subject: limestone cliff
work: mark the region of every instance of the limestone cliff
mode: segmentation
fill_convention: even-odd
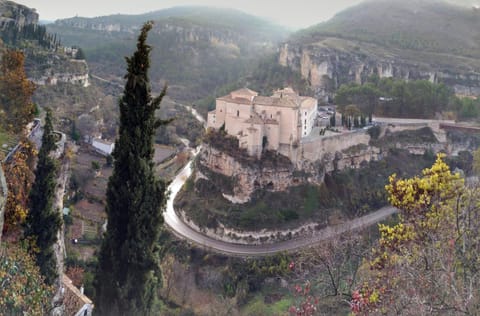
[[[302,140],[290,157],[268,152],[259,160],[248,156],[240,150],[234,152],[235,144],[224,145],[232,140],[225,138],[223,145],[220,138],[209,137],[209,143],[204,144],[196,164],[195,180],[205,180],[214,184],[215,190],[219,190],[223,197],[234,203],[247,203],[257,191],[283,192],[294,186],[309,184],[319,185],[323,182],[326,174],[347,169],[361,168],[368,162],[381,160],[396,150],[405,150],[414,155],[422,155],[428,152],[433,153],[444,152],[450,155],[457,155],[463,151],[472,151],[480,145],[479,129],[474,128],[469,130],[450,121],[417,120],[405,119],[386,119],[376,118],[379,125],[371,128],[377,130],[376,136],[372,131],[363,129],[344,133],[333,133],[323,136],[312,136]]]
[[[0,27],[3,28],[7,24],[14,22],[17,26],[21,28],[28,24],[38,24],[39,16],[35,9],[29,8],[23,5],[18,4],[12,1],[0,0]]]
[[[294,165],[284,157],[277,157],[282,161],[276,163],[272,161],[276,158],[270,157],[265,157],[261,160],[248,162],[214,148],[208,145],[204,145],[199,156],[197,163],[198,169],[197,178],[205,178],[216,181],[220,178],[224,178],[223,182],[220,186],[224,197],[234,203],[244,203],[250,200],[252,193],[258,189],[263,189],[271,191],[284,191],[289,187],[305,182],[304,173],[300,172],[296,172]]]
[[[29,79],[38,85],[55,85],[60,82],[80,84],[87,87],[89,83],[88,66],[85,60],[76,60],[75,55],[78,49],[60,46],[55,36],[47,33],[45,26],[38,25],[39,15],[36,10],[16,3],[11,1],[0,0],[0,36],[3,41],[0,45],[4,44],[9,47],[21,50],[25,56],[25,69]]]
[[[152,34],[164,35],[174,37],[177,44],[178,43],[207,42],[218,45],[234,45],[238,50],[238,42],[243,41],[247,42],[247,38],[243,38],[240,33],[233,30],[227,30],[194,23],[185,24],[183,20],[169,19],[156,22],[152,31]],[[136,34],[141,27],[141,23],[135,24],[126,24],[123,22],[110,22],[101,20],[78,18],[77,18],[56,21],[55,27],[65,26],[78,29],[116,33],[123,33]]]
[[[475,59],[451,57],[453,60],[447,61],[443,64],[429,62],[427,53],[419,53],[425,60],[406,59],[393,50],[385,54],[375,54],[374,44],[364,44],[361,50],[353,41],[334,38],[327,38],[319,42],[305,45],[300,43],[285,43],[280,47],[279,60],[280,64],[301,72],[303,78],[309,81],[317,96],[322,97],[329,95],[342,84],[353,82],[360,83],[364,82],[369,75],[376,74],[382,78],[393,78],[409,80],[422,79],[437,83],[442,82],[453,87],[458,94],[467,95],[480,95],[480,68],[472,67],[471,64],[478,64]],[[462,66],[451,67],[449,63],[458,63]]]
[[[56,85],[59,83],[77,84],[85,87],[89,86],[89,68],[87,62],[84,60],[76,60],[59,53],[46,51],[42,52],[38,51],[28,51],[26,54],[27,57],[25,67],[30,80],[39,85]]]
[[[293,34],[279,49],[279,63],[301,71],[303,77],[309,80],[319,96],[330,94],[342,84],[352,82],[362,82],[370,75],[375,73],[382,77],[390,77],[406,79],[425,79],[435,82],[443,82],[453,87],[458,94],[475,95],[480,94],[480,43],[478,39],[480,35],[480,10],[458,6],[435,0],[370,0],[351,7],[339,13],[329,20]]]

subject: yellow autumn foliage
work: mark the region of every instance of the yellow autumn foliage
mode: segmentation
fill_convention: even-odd
[[[373,249],[368,264],[370,268],[365,284],[357,292],[362,294],[363,300],[357,299],[351,303],[356,314],[425,314],[435,308],[459,311],[452,314],[480,312],[480,294],[476,288],[472,286],[480,276],[476,268],[480,263],[480,238],[478,237],[480,208],[479,191],[466,187],[458,174],[453,174],[443,159],[445,155],[439,154],[433,166],[422,171],[422,175],[408,179],[398,179],[396,175],[392,175],[386,188],[389,202],[399,209],[399,222],[394,225],[379,224],[380,236],[378,246]]]

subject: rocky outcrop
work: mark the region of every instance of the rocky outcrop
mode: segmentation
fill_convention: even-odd
[[[408,80],[422,79],[437,83],[442,82],[453,87],[458,94],[469,95],[480,95],[480,69],[475,69],[470,65],[476,62],[470,62],[469,58],[459,58],[450,64],[434,64],[427,61],[409,59],[401,56],[402,54],[394,50],[383,54],[379,54],[380,49],[374,46],[361,49],[352,42],[347,40],[327,38],[317,43],[311,44],[304,44],[292,42],[281,45],[278,60],[280,64],[301,72],[302,77],[309,81],[317,97],[324,97],[332,94],[334,90],[342,84],[353,82],[360,83],[364,82],[370,75],[375,74],[382,78],[389,77]],[[452,64],[457,64],[457,67],[452,67]]]
[[[38,85],[56,85],[60,83],[78,84],[86,87],[90,85],[89,78],[89,70],[88,65],[85,60],[79,60],[71,59],[66,56],[57,54],[52,52],[46,52],[44,53],[27,51],[26,71],[31,81]]]
[[[167,20],[161,21],[157,21],[154,26],[152,33],[164,36],[175,38],[176,44],[181,43],[196,43],[194,42],[209,43],[215,46],[226,46],[239,51],[239,46],[241,45],[247,48],[249,44],[253,46],[262,44],[256,40],[252,41],[249,37],[242,34],[237,31],[206,26],[201,24],[189,23],[186,26],[183,20]],[[93,19],[77,18],[79,19],[69,19],[56,21],[57,26],[66,26],[81,29],[117,33],[123,33],[136,34],[140,28],[141,24],[136,25],[123,23],[107,23]]]
[[[2,28],[6,25],[12,23],[12,22],[20,28],[26,25],[31,24],[38,24],[39,16],[35,9],[29,8],[23,5],[18,4],[12,1],[0,0],[0,28]]]
[[[285,191],[290,187],[305,184],[319,184],[323,182],[326,173],[348,169],[355,169],[364,167],[367,162],[382,160],[394,149],[405,150],[412,154],[422,155],[428,152],[444,152],[450,155],[457,155],[462,151],[470,151],[480,146],[480,129],[475,129],[469,134],[464,131],[462,126],[455,125],[453,121],[446,121],[403,119],[385,119],[377,118],[378,135],[373,138],[368,130],[364,129],[341,133],[335,133],[325,136],[311,136],[302,141],[289,160],[283,156],[282,163],[272,163],[273,158],[251,159],[242,159],[241,153],[229,154],[210,145],[204,145],[197,162],[196,180],[205,180],[215,183],[215,187],[221,191],[223,197],[234,203],[245,203],[251,200],[252,196],[256,190]]]
[[[80,29],[100,31],[113,32],[120,32],[135,33],[140,29],[140,25],[134,25],[122,23],[110,22],[99,21],[98,19],[91,19],[85,18],[77,17],[73,18],[58,20],[54,23],[59,26],[66,26]]]
[[[210,146],[205,145],[200,152],[197,164],[200,173],[196,176],[209,178],[221,176],[225,177],[229,183],[222,184],[224,197],[233,202],[242,203],[249,201],[252,193],[257,189],[264,189],[272,191],[284,191],[289,187],[304,182],[304,174],[295,172],[294,165],[290,163],[286,164],[272,164],[268,165],[260,163],[246,163]]]

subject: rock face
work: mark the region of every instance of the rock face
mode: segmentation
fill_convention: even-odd
[[[25,68],[29,78],[33,82],[38,85],[56,85],[60,83],[78,84],[85,87],[89,86],[89,68],[87,62],[84,60],[78,60],[72,59],[65,55],[56,53],[56,52],[32,50],[26,50],[25,53],[27,57],[26,59]]]
[[[236,45],[241,39],[237,31],[220,30],[216,28],[192,24],[187,26],[182,25],[177,21],[171,20],[173,21],[160,21],[155,24],[152,33],[159,34],[165,34],[175,36],[176,40],[180,42],[209,42],[213,44],[219,44],[228,45],[232,44]],[[104,21],[93,19],[73,18],[71,19],[59,20],[55,22],[57,26],[66,26],[79,29],[109,32],[121,32],[125,33],[136,34],[141,27],[141,23],[137,25],[122,23],[109,23]]]
[[[250,200],[251,195],[255,190],[260,188],[275,191],[284,191],[289,187],[304,181],[300,175],[296,176],[294,165],[290,163],[286,164],[263,165],[262,163],[255,163],[249,164],[241,162],[233,157],[210,146],[204,146],[199,156],[198,164],[200,172],[203,172],[203,176],[209,177],[221,175],[230,179],[231,186],[223,192],[224,197],[233,202],[244,203]]]
[[[337,39],[327,39],[314,44],[287,43],[281,44],[278,62],[282,65],[300,71],[303,77],[311,83],[312,88],[318,97],[332,96],[333,90],[344,84],[352,82],[363,83],[371,74],[377,74],[381,78],[394,78],[408,80],[424,79],[435,83],[442,82],[453,87],[458,94],[467,95],[480,95],[480,71],[466,65],[470,62],[466,61],[462,70],[458,69],[453,69],[447,64],[432,64],[415,60],[407,60],[398,56],[393,52],[384,55],[380,55],[367,50],[361,50],[348,41]],[[340,44],[346,49],[339,49]]]
[[[28,24],[37,24],[39,19],[39,15],[35,10],[11,1],[0,0],[0,28],[7,24],[13,22],[20,28]]]
[[[423,155],[428,151],[433,153],[444,152],[450,155],[457,155],[462,151],[472,151],[480,145],[480,130],[465,131],[463,127],[455,125],[453,121],[414,120],[404,119],[377,119],[379,123],[377,136],[374,140],[368,131],[363,129],[350,132],[340,133],[327,136],[311,137],[301,142],[296,150],[289,159],[282,156],[281,163],[276,163],[272,157],[245,161],[238,155],[229,154],[204,143],[196,165],[196,180],[203,178],[216,182],[216,187],[220,188],[224,197],[234,203],[245,203],[249,201],[256,190],[260,189],[277,192],[286,190],[290,187],[305,184],[322,184],[326,173],[353,168],[362,168],[366,162],[382,160],[394,149],[406,150],[412,154]]]

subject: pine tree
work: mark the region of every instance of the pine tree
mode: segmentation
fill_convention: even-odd
[[[58,275],[56,265],[56,261],[53,246],[57,239],[57,234],[61,226],[61,218],[58,210],[55,210],[53,204],[56,185],[57,167],[55,161],[50,155],[52,151],[56,148],[53,131],[51,113],[48,109],[47,112],[42,140],[42,146],[39,151],[38,158],[37,167],[35,171],[35,180],[29,195],[29,211],[27,215],[24,234],[27,239],[31,239],[34,243],[31,246],[35,253],[36,261],[40,268],[41,273],[45,276],[45,280],[47,284],[53,284]]]
[[[114,162],[114,170],[108,184],[106,210],[108,217],[107,230],[100,253],[95,282],[96,310],[99,315],[149,315],[160,279],[158,260],[158,240],[160,227],[163,222],[162,212],[167,198],[166,183],[155,178],[153,156],[154,152],[153,143],[155,131],[159,126],[168,123],[157,119],[153,116],[166,92],[166,86],[158,98],[152,99],[148,73],[151,47],[146,44],[147,34],[152,27],[152,23],[146,23],[143,27],[137,43],[137,51],[127,61],[127,80],[122,98],[119,103],[120,111],[120,129],[113,154]]]
[[[80,48],[79,47],[75,56],[75,59],[80,60],[85,60],[85,56],[84,51]]]

